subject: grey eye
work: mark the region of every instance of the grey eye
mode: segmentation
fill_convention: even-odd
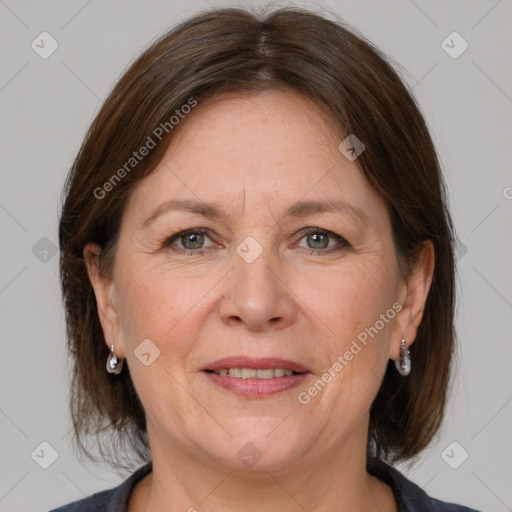
[[[194,232],[190,233],[180,236],[180,240],[184,248],[189,249],[199,249],[203,247],[204,241],[204,233]]]
[[[310,248],[315,249],[319,249],[327,248],[329,243],[329,235],[322,233],[311,233],[306,236],[306,239],[308,242],[312,240],[313,246],[309,246],[309,243],[308,246]]]

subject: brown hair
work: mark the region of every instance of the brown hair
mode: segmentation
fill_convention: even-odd
[[[70,402],[76,441],[83,452],[92,458],[83,441],[87,435],[113,431],[116,442],[125,444],[143,461],[149,456],[144,412],[126,366],[120,375],[109,375],[104,368],[108,353],[98,315],[97,306],[81,252],[87,242],[96,242],[102,249],[100,262],[107,275],[111,270],[124,205],[131,190],[158,165],[174,133],[171,117],[187,111],[184,107],[225,92],[256,92],[267,89],[286,88],[298,91],[329,112],[343,134],[355,134],[367,147],[356,161],[369,182],[386,202],[391,220],[396,252],[405,276],[424,241],[432,240],[436,257],[433,280],[415,343],[410,347],[414,369],[407,378],[401,377],[390,360],[381,388],[371,407],[368,452],[391,461],[409,460],[427,446],[440,426],[445,405],[454,343],[454,268],[452,224],[445,202],[445,190],[435,149],[422,115],[412,95],[380,51],[344,23],[298,8],[284,8],[257,15],[238,8],[208,10],[187,20],[156,41],[130,66],[111,92],[88,131],[66,181],[59,232],[61,253],[60,272],[66,315],[69,350],[74,367]],[[157,142],[142,160],[132,161],[133,153],[150,141]],[[100,447],[100,451],[118,464],[124,462]]]

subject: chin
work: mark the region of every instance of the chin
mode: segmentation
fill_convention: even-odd
[[[226,439],[225,435],[217,441],[209,439],[208,445],[204,449],[226,466],[233,470],[247,470],[255,472],[277,471],[286,468],[295,463],[307,444],[307,440],[291,434],[290,425],[285,426],[286,420],[282,422],[283,418],[276,422],[276,417],[263,422],[265,426],[271,428],[262,428],[261,420],[256,420],[245,423],[246,427],[254,426],[255,421],[259,421],[258,427],[253,429],[245,428],[245,434],[236,434],[233,428],[229,429],[233,436]],[[279,432],[280,427],[284,429]]]

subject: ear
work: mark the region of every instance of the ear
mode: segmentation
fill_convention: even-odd
[[[99,256],[102,250],[97,244],[89,243],[83,248],[83,255],[87,270],[88,276],[94,291],[97,304],[99,317],[103,331],[106,344],[109,350],[113,343],[116,355],[123,359],[125,356],[125,348],[118,316],[116,301],[115,287],[113,281],[102,272],[99,262]]]
[[[399,296],[399,302],[402,306],[402,308],[396,317],[389,352],[390,359],[398,360],[400,356],[401,339],[403,338],[409,347],[415,340],[417,335],[417,331],[422,319],[428,294],[431,286],[433,276],[435,261],[435,252],[433,244],[431,240],[427,240],[422,246],[415,264],[411,270],[405,282],[400,285]]]

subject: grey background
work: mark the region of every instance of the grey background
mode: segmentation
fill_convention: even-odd
[[[253,5],[258,2],[223,3],[216,0],[178,1],[32,1],[0,0],[0,28],[2,64],[0,74],[1,163],[0,216],[2,239],[0,283],[1,326],[0,395],[0,511],[42,511],[115,485],[127,476],[80,460],[72,448],[67,403],[69,377],[66,366],[64,325],[58,278],[58,255],[50,251],[56,243],[60,193],[67,172],[87,128],[116,79],[128,63],[155,37],[183,18],[212,5]],[[512,130],[511,1],[334,0],[323,3],[296,2],[305,7],[325,6],[336,12],[402,65],[404,79],[413,87],[436,142],[444,170],[460,245],[458,250],[459,296],[457,327],[460,340],[457,384],[452,395],[442,432],[414,468],[400,468],[433,496],[490,511],[512,511],[512,385],[511,358],[512,279],[511,252],[512,176],[510,172]],[[30,46],[43,30],[49,32],[60,46],[49,58],[43,59]],[[469,43],[469,48],[455,60],[440,45],[455,30]],[[59,456],[46,470],[39,466],[51,461],[51,449],[39,443],[47,441]],[[470,455],[456,470],[449,466],[461,463],[465,450]],[[460,49],[460,41],[447,43]]]

